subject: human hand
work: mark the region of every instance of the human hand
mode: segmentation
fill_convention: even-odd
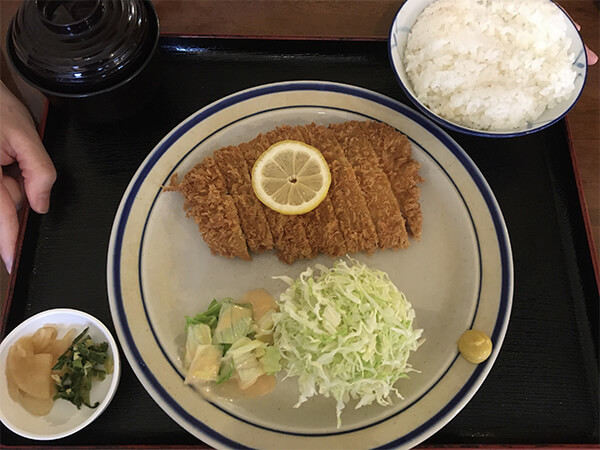
[[[598,62],[598,58],[597,54],[587,47],[587,45],[584,45],[585,47],[586,54],[588,65],[593,65],[597,63]],[[563,6],[559,5],[558,5],[569,17],[572,21],[578,31],[582,30],[581,29],[581,26],[573,19]]]
[[[588,65],[593,65],[597,63],[598,61],[598,57],[596,53],[595,53],[585,45],[586,54],[587,58]],[[579,32],[580,29],[581,31],[581,27],[578,23],[574,22],[574,24]]]
[[[39,213],[46,213],[49,208],[50,191],[56,179],[56,170],[41,141],[32,118],[25,106],[10,92],[0,80],[0,239],[0,255],[8,271],[11,271],[15,254],[19,223],[17,212],[23,202],[25,194],[32,209]]]

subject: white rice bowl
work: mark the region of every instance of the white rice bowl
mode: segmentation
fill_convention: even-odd
[[[409,88],[409,93],[429,111],[453,124],[469,129],[496,132],[511,130],[531,130],[556,120],[566,113],[579,96],[585,77],[585,55],[578,54],[583,45],[576,31],[574,40],[571,20],[550,0],[436,0],[432,2],[414,2],[405,9],[417,20],[413,23],[394,23],[390,46],[390,54],[394,66],[402,65],[400,78]],[[396,18],[398,22],[405,4]]]

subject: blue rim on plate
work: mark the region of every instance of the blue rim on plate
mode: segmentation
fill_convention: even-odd
[[[513,275],[512,258],[508,235],[500,209],[487,183],[469,156],[442,130],[423,116],[389,97],[361,88],[336,83],[309,81],[296,81],[271,84],[245,90],[216,101],[186,119],[162,140],[149,155],[135,174],[124,196],[116,216],[111,235],[107,272],[110,307],[120,341],[128,359],[140,381],[161,407],[188,431],[214,445],[239,448],[249,445],[200,420],[180,405],[154,372],[153,362],[146,361],[127,312],[126,302],[130,294],[125,292],[122,282],[122,273],[129,263],[123,259],[126,232],[131,223],[132,210],[139,201],[138,197],[153,170],[178,141],[197,126],[230,108],[235,108],[245,102],[280,94],[309,92],[316,96],[333,94],[368,102],[402,116],[423,128],[445,147],[467,173],[485,204],[491,222],[500,265],[498,307],[490,334],[495,346],[493,354],[488,361],[474,368],[460,389],[443,405],[421,424],[402,436],[392,436],[376,445],[409,446],[415,445],[434,433],[458,413],[476,391],[490,371],[504,338],[512,305]],[[391,419],[421,400],[436,386],[437,382],[401,410],[376,421],[334,432],[316,433],[295,432],[262,425],[235,414],[215,403],[211,405],[233,419],[260,430],[294,438],[332,436],[359,432]],[[145,304],[141,265],[143,258],[143,241],[151,214],[161,189],[154,185],[147,214],[144,218],[139,245],[137,266],[131,269],[137,273],[139,294],[150,338],[170,368],[181,380],[181,375],[164,349]],[[164,184],[184,159],[206,140],[233,123],[228,121],[226,126],[213,129],[204,134],[204,138],[184,150],[159,180]],[[334,108],[324,100],[321,104],[300,105],[306,107]],[[411,138],[412,142],[427,154],[427,144]],[[439,379],[444,378],[457,360],[457,354]],[[461,199],[463,195],[450,175],[446,173]],[[470,324],[476,320],[479,297]],[[355,112],[364,117],[370,117],[363,112]],[[443,165],[436,161],[441,170],[445,172]],[[242,115],[240,121],[253,114]],[[469,216],[469,207],[463,197]]]

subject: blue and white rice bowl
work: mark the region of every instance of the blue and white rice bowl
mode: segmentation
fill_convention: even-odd
[[[410,33],[422,12],[437,0],[406,0],[397,13],[391,27],[388,43],[389,56],[391,64],[400,85],[407,96],[421,112],[444,127],[451,130],[483,137],[511,137],[524,135],[539,131],[553,124],[563,118],[579,99],[585,83],[587,74],[587,60],[584,43],[574,24],[568,15],[559,7],[549,0],[545,0],[557,9],[565,19],[564,29],[566,37],[570,42],[568,53],[571,57],[574,82],[574,87],[569,96],[558,103],[549,107],[537,118],[524,121],[517,126],[492,128],[470,124],[442,115],[439,110],[427,104],[417,95],[416,90],[407,71],[405,53]],[[473,0],[473,5],[483,5]],[[515,2],[516,8],[522,7]],[[468,0],[453,3],[463,3]]]

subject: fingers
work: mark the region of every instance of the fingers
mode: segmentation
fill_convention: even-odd
[[[28,133],[19,137],[20,142],[13,144],[13,149],[19,149],[15,151],[15,156],[23,177],[26,195],[33,210],[39,213],[45,213],[49,210],[50,195],[51,189],[56,179],[57,174],[53,164],[50,158],[46,152],[40,139],[37,134]]]
[[[593,65],[597,63],[598,62],[598,58],[597,54],[590,49],[589,49],[586,44],[585,48],[588,65]],[[578,31],[580,31],[581,27],[577,22],[573,22]]]
[[[591,50],[586,46],[585,49],[586,49],[586,53],[588,64],[589,65],[593,65],[597,63],[598,61],[598,56]]]
[[[33,210],[39,213],[45,213],[49,210],[50,191],[56,179],[56,171],[41,141],[32,119],[24,105],[0,82],[0,114],[3,118],[2,139],[0,143],[0,157],[4,156],[2,164],[6,165],[16,161],[22,173],[26,195]]]
[[[593,65],[597,63],[598,61],[598,56],[590,49],[589,49],[586,44],[585,48],[588,65]],[[577,22],[573,21],[573,23],[578,31],[580,31],[581,27]]]
[[[4,184],[4,178],[1,179],[0,186],[0,255],[9,273],[11,272],[15,254],[19,223],[16,209],[11,196]],[[0,173],[0,178],[3,176]]]
[[[24,196],[23,188],[17,179],[14,178],[5,174],[2,180],[5,188],[11,197],[16,210],[20,210],[23,204]]]

